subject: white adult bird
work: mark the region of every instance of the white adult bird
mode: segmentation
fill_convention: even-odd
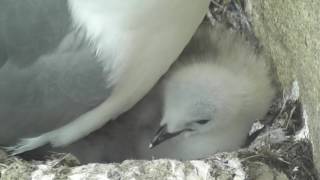
[[[263,117],[268,110],[274,95],[274,89],[272,85],[267,66],[261,57],[255,53],[253,48],[237,34],[229,31],[222,31],[224,28],[212,29],[205,25],[202,25],[179,59],[185,64],[176,65],[165,80],[163,117],[160,124],[161,126],[150,144],[150,148],[155,148],[149,151],[143,149],[146,144],[141,145],[142,156],[183,159],[183,160],[201,158],[208,156],[216,152],[234,150],[242,146],[254,121]]]
[[[109,121],[115,118],[124,112],[128,110],[144,96],[167,70],[176,59],[190,39],[206,13],[209,5],[210,0],[201,0],[196,2],[193,0],[148,0],[144,1],[138,0],[125,1],[113,0],[69,0],[68,2],[73,22],[76,28],[84,31],[86,36],[92,43],[97,52],[98,60],[108,74],[106,77],[106,85],[111,86],[113,90],[110,96],[98,106],[86,113],[82,115],[70,123],[59,128],[43,134],[37,137],[24,139],[15,146],[9,148],[13,154],[17,154],[34,149],[48,143],[55,147],[67,145],[85,136],[99,128]]]

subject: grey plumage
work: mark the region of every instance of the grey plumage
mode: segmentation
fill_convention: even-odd
[[[51,52],[61,41],[71,28],[69,26],[71,21],[65,0],[58,0],[54,1],[46,0],[27,0],[23,1],[15,0],[1,0],[0,5],[0,68],[3,63],[8,60],[21,67],[33,64],[41,55]]]
[[[5,0],[0,2],[0,124],[0,144],[6,145],[14,143],[18,138],[34,136],[65,124],[85,112],[93,108],[100,103],[106,98],[110,90],[106,89],[101,65],[95,59],[94,50],[88,44],[80,33],[72,30],[72,26],[70,16],[67,7],[66,1],[62,0],[55,1],[45,0],[9,1]]]
[[[38,61],[25,67],[20,67],[16,65],[9,60],[0,70],[0,92],[1,96],[0,107],[0,116],[1,122],[11,123],[18,129],[19,126],[32,133],[25,134],[27,137],[38,133],[33,130],[34,126],[44,127],[41,132],[60,126],[81,113],[94,107],[108,95],[108,90],[104,85],[103,72],[99,63],[92,63],[93,55],[87,50],[81,48],[76,50],[67,52],[56,52],[41,56]],[[0,130],[0,138],[6,136],[6,129]],[[52,126],[45,127],[48,122]],[[18,133],[10,130],[10,133]]]

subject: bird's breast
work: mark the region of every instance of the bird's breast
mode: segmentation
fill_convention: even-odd
[[[103,64],[105,71],[111,72],[110,81],[115,82],[130,67],[134,68],[138,70],[149,69],[153,70],[157,67],[158,74],[163,74],[176,59],[192,36],[207,11],[209,0],[201,0],[196,3],[192,0],[147,0],[143,1],[137,0],[126,1],[110,0],[94,0],[90,1],[82,0],[69,0],[70,9],[74,23],[78,26],[85,30],[87,38],[91,40],[97,49],[99,61]],[[136,68],[138,64],[141,68]]]

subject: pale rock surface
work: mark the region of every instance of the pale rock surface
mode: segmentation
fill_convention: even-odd
[[[293,1],[287,0],[282,1],[276,0],[247,0],[248,9],[253,11],[247,13],[251,15],[253,29],[256,35],[259,39],[264,48],[265,52],[272,61],[275,68],[275,73],[279,80],[282,87],[285,91],[290,89],[292,82],[296,80],[299,84],[301,94],[300,99],[305,110],[305,117],[308,117],[308,127],[310,131],[310,140],[312,141],[314,157],[317,169],[320,170],[320,143],[319,139],[320,135],[320,53],[320,22],[320,13],[319,9],[320,5],[320,1],[314,0]]]

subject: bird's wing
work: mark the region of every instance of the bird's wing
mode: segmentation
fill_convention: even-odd
[[[66,0],[28,0],[22,1],[0,0],[0,125],[0,144],[4,144],[13,143],[18,138],[36,135],[41,133],[63,125],[94,107],[103,101],[108,96],[108,92],[105,82],[105,75],[101,66],[95,59],[95,55],[92,51],[90,46],[83,39],[82,34],[71,29],[72,24],[68,12]]]
[[[26,0],[22,1],[2,0],[0,2],[0,68],[3,63],[9,60],[20,66],[28,65],[33,63],[43,54],[51,52],[61,41],[70,29],[70,21],[67,4],[65,0]]]

